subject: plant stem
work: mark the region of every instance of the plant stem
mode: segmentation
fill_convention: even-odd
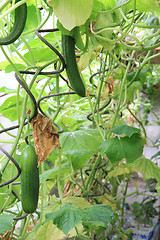
[[[111,129],[113,128],[115,124],[117,119],[118,113],[119,112],[122,99],[124,88],[125,83],[126,81],[127,75],[129,71],[131,65],[131,61],[130,60],[128,64],[122,80],[120,88],[119,99],[117,107],[113,120],[111,127]],[[135,52],[134,50],[131,55],[131,59],[132,59]],[[111,133],[107,134],[109,135],[110,138]]]
[[[91,98],[89,95],[88,98],[90,106],[94,120],[96,124],[100,134],[101,135],[103,140],[105,140],[104,134],[103,134],[98,122],[97,123],[97,118],[96,118],[94,110],[92,105]]]
[[[124,213],[125,201],[125,197],[122,202],[122,212],[121,217],[122,215],[122,221],[121,219],[122,223],[121,221],[122,226],[124,223]],[[129,182],[129,178],[127,178],[127,181],[124,193],[123,195],[126,196],[127,191]],[[124,179],[125,181],[125,176]]]
[[[60,149],[58,149],[59,151],[59,158],[58,165],[59,167],[57,180],[58,190],[59,197],[62,204],[64,204],[62,192],[61,181],[61,154]]]
[[[41,184],[41,203],[40,207],[41,211],[39,223],[42,223],[44,215],[44,205],[43,207],[44,204],[44,200],[43,202],[44,198],[44,186],[43,185],[45,184]],[[45,171],[44,162],[41,164],[41,172],[43,173]]]
[[[101,155],[99,152],[99,155],[98,155],[96,160],[89,175],[85,185],[85,191],[87,191],[89,186],[89,181],[90,183],[90,187],[93,183],[93,179],[95,174],[95,168],[97,167],[101,160]],[[85,194],[82,194],[82,198],[83,196]]]
[[[26,219],[26,220],[22,233],[21,238],[20,236],[19,240],[24,240],[25,238],[27,227],[29,222],[30,216],[29,214]]]

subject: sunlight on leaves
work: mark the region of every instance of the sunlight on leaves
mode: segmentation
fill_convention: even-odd
[[[59,20],[60,22],[64,27],[65,28],[70,31],[71,30],[75,27],[78,26],[85,24],[85,23],[89,17],[90,17],[93,5],[93,0],[86,0],[84,5],[84,0],[49,0],[48,3],[51,7],[52,5],[55,14]]]

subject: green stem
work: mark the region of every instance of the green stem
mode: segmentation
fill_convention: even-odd
[[[27,227],[29,222],[30,216],[29,214],[26,219],[26,220],[23,230],[21,237],[20,236],[19,240],[24,240],[25,238]]]
[[[122,202],[122,212],[121,217],[122,215],[122,226],[124,223],[124,213],[125,201],[125,197]],[[127,178],[127,181],[124,193],[123,195],[126,196],[127,191],[129,182],[129,178]],[[125,181],[125,178],[124,179]]]
[[[34,57],[33,52],[30,46],[24,37],[21,35],[20,37],[25,44],[27,48],[29,51],[31,59],[32,65],[36,65],[36,63]]]
[[[16,138],[16,136],[12,134],[7,131],[6,133],[5,131],[5,133],[14,138]],[[5,128],[0,122],[0,126],[2,129],[6,129]]]
[[[0,139],[0,143],[12,144],[16,141],[14,140],[10,140]]]
[[[21,80],[21,81],[25,83],[25,82],[22,76],[19,72],[19,71],[15,65],[8,56],[3,47],[1,45],[0,47],[4,55],[15,71]]]
[[[122,80],[120,88],[119,99],[117,107],[113,120],[111,127],[112,128],[113,128],[115,124],[117,119],[118,113],[119,112],[122,99],[124,88],[125,83],[126,81],[127,75],[129,71],[131,64],[131,60],[128,64]],[[134,50],[131,55],[131,59],[132,59],[135,52]],[[110,134],[111,134],[110,132],[109,136],[110,138]]]
[[[101,160],[101,154],[99,154],[95,162],[89,175],[85,185],[85,191],[87,191],[89,186],[89,182],[91,187],[91,184],[93,184],[91,180],[92,179],[93,180],[95,173],[95,168],[97,167]],[[83,196],[85,194],[82,194],[82,198]]]
[[[98,121],[97,123],[97,118],[96,118],[94,110],[92,105],[91,98],[89,95],[88,98],[89,102],[93,117],[98,129],[101,136],[104,141],[105,139],[104,135],[100,127]]]
[[[20,109],[19,105],[20,95],[19,96],[20,92],[20,84],[18,84],[17,93],[16,100],[17,98],[16,106],[17,112],[17,116],[18,124],[20,124]]]
[[[21,54],[13,44],[10,45],[13,50],[14,51],[15,51],[20,58],[29,66],[31,65],[29,61]]]
[[[145,138],[147,138],[146,130],[145,129],[142,122],[138,119],[134,113],[128,108],[130,107],[127,108],[130,113],[140,125],[142,127]]]
[[[40,207],[41,211],[39,223],[42,223],[44,216],[44,205],[43,207],[44,203],[44,184],[41,184],[41,192],[40,190],[41,194],[41,203]],[[44,161],[41,165],[41,172],[44,173],[45,169],[44,165]]]
[[[61,153],[59,148],[59,158],[58,165],[59,167],[57,180],[58,190],[59,197],[62,204],[64,204],[62,192],[61,181]]]

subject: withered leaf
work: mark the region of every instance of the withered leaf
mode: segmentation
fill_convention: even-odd
[[[55,149],[60,148],[59,138],[59,134],[52,124],[52,120],[47,118],[48,117],[41,115],[43,114],[38,113],[38,115],[33,119],[32,119],[31,123],[33,127],[33,136],[35,148],[36,153],[38,157],[38,166],[44,161],[45,161],[53,149],[54,145],[55,147]]]

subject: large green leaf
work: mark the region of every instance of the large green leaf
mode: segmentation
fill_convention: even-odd
[[[12,225],[13,217],[12,215],[2,214],[4,215],[0,215],[0,233],[3,233],[7,231],[12,229]]]
[[[91,154],[93,154],[97,153],[98,149],[99,146],[102,140],[103,140],[98,130],[94,129],[89,129],[91,130],[80,130],[73,132],[67,132],[63,133],[60,137],[60,141],[61,147],[63,152],[70,150],[80,149],[81,150],[89,150]]]
[[[57,17],[62,25],[68,30],[70,31],[71,30],[75,27],[78,26],[85,24],[85,23],[90,16],[92,11],[93,4],[93,0],[88,0],[84,2],[84,0],[51,0],[53,1],[49,1],[48,4],[53,7],[54,12]]]
[[[109,141],[102,142],[99,148],[99,149],[102,154],[105,153],[112,163],[114,164],[118,162],[124,158],[126,159],[128,163],[132,162],[138,158],[141,157],[143,150],[143,141],[139,134],[135,133],[130,137],[127,137],[129,136],[118,138],[117,136],[112,139],[107,140]]]
[[[84,166],[84,165],[89,158],[90,155],[93,155],[97,153],[99,147],[102,140],[102,138],[98,131],[93,129],[91,130],[80,130],[73,132],[67,132],[63,133],[60,137],[60,141],[62,152],[67,156],[70,161],[71,159],[73,169],[76,170]]]
[[[77,207],[71,205],[68,203],[65,204],[65,205],[55,212],[53,213],[47,213],[45,216],[47,221],[53,220],[53,223],[66,234],[73,228],[77,226],[78,224],[82,222],[82,218],[83,218],[85,214],[84,211],[79,208],[75,208]]]

